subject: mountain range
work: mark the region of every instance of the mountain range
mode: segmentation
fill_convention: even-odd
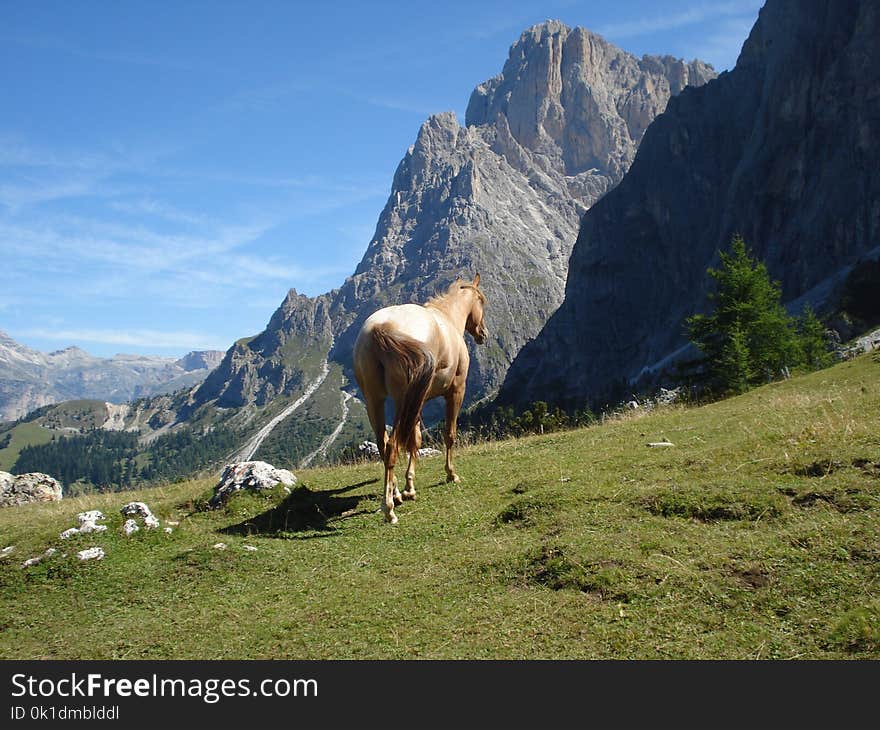
[[[212,435],[219,449],[236,440],[236,450],[213,457],[264,458],[285,467],[314,462],[370,433],[350,372],[351,347],[364,318],[382,305],[425,300],[458,276],[482,275],[491,341],[472,350],[467,403],[496,398],[498,403],[526,404],[538,400],[577,407],[601,405],[669,377],[676,360],[689,354],[683,319],[707,306],[707,271],[735,233],[741,234],[781,284],[783,296],[793,310],[808,301],[828,316],[840,310],[856,273],[863,288],[880,250],[880,61],[877,2],[767,0],[733,70],[717,76],[707,64],[664,57],[634,57],[587,30],[551,21],[527,29],[513,45],[501,74],[475,87],[462,126],[451,112],[429,117],[402,159],[362,261],[340,288],[313,298],[291,290],[261,333],[238,340],[201,384],[171,395],[142,399],[117,412],[109,427],[139,431],[143,444],[175,434]],[[426,422],[439,416],[428,407]]]
[[[67,400],[92,399],[121,403],[137,398],[171,392],[196,385],[220,362],[223,353],[216,351],[193,351],[179,359],[140,355],[118,354],[110,358],[98,358],[74,346],[46,354],[20,344],[0,330],[0,421],[12,421],[39,407]]]
[[[716,74],[706,63],[651,56],[636,58],[589,31],[550,21],[527,29],[513,45],[501,73],[473,89],[463,127],[451,112],[429,117],[395,172],[390,194],[361,263],[340,288],[313,299],[291,291],[262,334],[237,342],[191,399],[192,409],[210,403],[222,407],[262,406],[281,395],[294,396],[322,374],[325,361],[336,365],[348,376],[353,342],[364,319],[378,308],[393,303],[422,302],[456,278],[481,272],[489,304],[492,338],[486,347],[473,347],[466,403],[486,397],[498,389],[511,362],[525,343],[535,336],[562,300],[569,258],[582,214],[622,179],[649,124],[672,97],[689,85],[702,85]]]

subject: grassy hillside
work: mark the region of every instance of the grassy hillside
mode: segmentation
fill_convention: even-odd
[[[60,437],[99,427],[107,417],[106,405],[103,401],[89,400],[74,400],[42,407],[34,411],[18,421],[0,426],[0,466],[0,471],[9,471],[15,464],[21,451],[24,447],[49,443],[53,437]],[[6,435],[10,437],[7,444]]]
[[[418,501],[401,506],[395,528],[381,523],[378,464],[305,470],[293,495],[239,496],[219,512],[198,511],[198,500],[210,493],[211,479],[134,493],[99,495],[0,511],[0,547],[16,546],[0,564],[0,657],[18,658],[880,658],[880,361],[865,356],[824,371],[761,388],[741,397],[697,409],[672,408],[577,431],[471,447],[458,456],[462,485],[444,484],[442,456],[420,462]],[[181,520],[173,533],[152,532],[123,537],[118,507],[134,497],[148,502],[162,519]],[[78,510],[99,508],[110,516],[108,533],[59,541],[58,532],[74,524]],[[79,563],[72,552],[97,544],[107,551],[104,561]],[[20,563],[53,545],[61,550],[42,564],[22,570]],[[667,438],[676,445],[652,449],[645,444]]]

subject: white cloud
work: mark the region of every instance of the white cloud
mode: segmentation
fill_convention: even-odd
[[[738,19],[729,19],[720,24],[715,32],[705,35],[699,43],[693,47],[693,55],[710,63],[717,70],[731,69],[735,64],[743,45],[749,34],[754,23],[753,17]]]
[[[226,350],[229,343],[223,343],[213,336],[198,332],[143,329],[122,330],[112,329],[48,329],[36,328],[16,332],[17,336],[28,338],[36,338],[67,343],[72,342],[81,342],[152,348],[185,349],[205,349]]]
[[[680,12],[609,24],[596,29],[597,33],[612,40],[639,36],[667,30],[671,30],[715,19],[751,13],[754,21],[754,16],[763,4],[764,0],[731,0],[726,2],[704,3],[690,7]]]

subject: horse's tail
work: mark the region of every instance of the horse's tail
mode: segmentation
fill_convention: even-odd
[[[393,448],[402,446],[407,453],[414,453],[418,447],[416,431],[420,417],[421,411],[427,397],[434,375],[435,358],[432,352],[422,343],[401,333],[379,325],[372,332],[373,341],[384,353],[394,355],[401,364],[406,380],[406,386],[400,402],[397,404],[392,434]]]

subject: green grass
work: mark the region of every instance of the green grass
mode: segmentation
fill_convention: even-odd
[[[573,432],[478,445],[458,454],[461,485],[445,484],[442,456],[422,460],[417,475],[418,499],[398,507],[399,525],[384,525],[379,509],[380,467],[376,464],[299,471],[300,484],[291,494],[236,495],[223,510],[202,511],[213,479],[131,493],[102,495],[0,510],[0,547],[17,546],[0,564],[0,658],[573,658],[880,658],[880,363],[866,356],[824,371],[767,386],[737,398],[694,409],[674,407]],[[162,519],[181,520],[172,534],[142,531],[124,538],[118,509],[128,499],[144,499]],[[57,537],[87,507],[110,514],[108,533],[61,542]],[[72,552],[96,544],[106,549],[104,561],[79,563]],[[53,545],[61,550],[42,564],[23,570],[19,563]],[[664,437],[676,446],[662,449],[645,446]]]
[[[53,435],[60,435],[34,422],[23,422],[15,425],[3,434],[11,433],[12,437],[8,446],[0,450],[0,471],[9,471],[14,465],[17,460],[22,449],[27,446],[48,443],[52,440]]]

